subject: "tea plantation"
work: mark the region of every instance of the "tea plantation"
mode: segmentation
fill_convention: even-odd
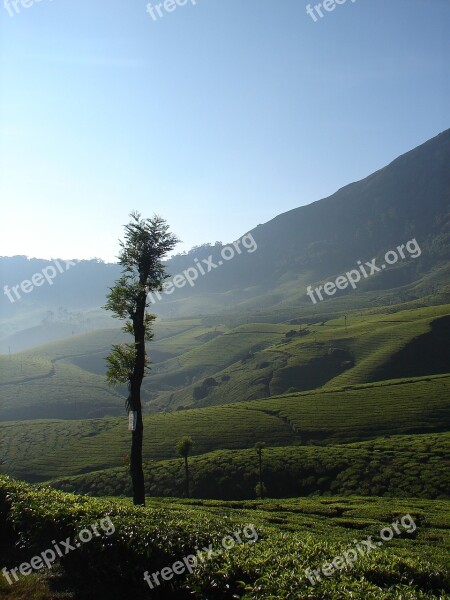
[[[300,600],[381,598],[386,600],[449,599],[450,595],[450,579],[448,571],[450,532],[449,502],[411,499],[332,498],[247,502],[190,501],[150,499],[147,508],[136,508],[123,501],[91,499],[16,482],[6,477],[0,477],[0,525],[2,532],[0,551],[1,562],[8,572],[50,548],[58,541],[65,540],[74,548],[63,555],[51,572],[42,569],[35,574],[19,576],[19,581],[9,586],[4,575],[0,575],[0,595],[11,600],[49,598],[53,600],[75,597],[91,600],[134,598],[261,599]],[[207,554],[190,575],[186,571],[167,580],[159,579],[161,585],[151,590],[143,580],[144,572],[158,572],[202,548],[209,548],[215,555]],[[372,538],[374,549],[360,551],[354,560],[343,560],[333,573],[323,574],[312,583],[304,571],[318,569],[339,557],[352,556],[349,550]],[[81,530],[108,517],[114,528],[114,534],[94,536],[88,543],[81,543]],[[396,522],[398,533],[385,542],[385,528]],[[224,544],[225,536],[232,536],[235,545]],[[254,531],[256,535],[244,537],[246,531]],[[235,532],[240,533],[241,542],[236,542]]]
[[[373,439],[385,435],[420,433],[436,433],[445,431],[450,414],[450,375],[368,384],[345,390],[298,393],[256,401],[145,416],[144,456],[145,460],[161,460],[175,457],[175,444],[185,434],[195,439],[194,454],[201,454],[215,450],[249,448],[260,440],[271,446],[283,446],[305,444],[341,444]],[[129,436],[125,417],[104,419],[76,421],[41,420],[0,423],[0,452],[8,466],[8,473],[32,481],[44,481],[53,478],[120,466],[129,450]]]
[[[450,456],[450,433],[428,435],[396,436],[389,438],[378,438],[373,441],[346,445],[321,447],[313,446],[282,447],[266,448],[263,453],[263,479],[269,496],[273,498],[336,494],[345,495],[357,494],[394,497],[447,498],[450,487],[450,472],[446,458]],[[191,494],[195,498],[240,499],[255,498],[255,487],[258,482],[258,468],[256,454],[253,449],[235,451],[223,450],[192,457],[190,463]],[[129,470],[125,467],[98,471],[83,475],[55,480],[50,484],[61,490],[98,496],[131,496]],[[157,462],[146,462],[144,468],[147,494],[157,496],[184,496],[184,476],[183,463],[179,458]]]

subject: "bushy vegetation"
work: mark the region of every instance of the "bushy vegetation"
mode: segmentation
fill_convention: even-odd
[[[263,454],[263,480],[269,497],[275,498],[337,494],[342,495],[362,494],[368,496],[435,498],[447,498],[450,487],[450,474],[445,457],[450,455],[450,433],[429,435],[397,436],[390,438],[378,438],[370,442],[325,447],[303,446],[297,447],[265,448]],[[257,456],[253,449],[235,451],[217,451],[190,459],[191,496],[197,498],[214,498],[227,500],[250,499],[255,497],[255,488],[259,481]],[[117,468],[56,480],[51,484],[61,490],[98,496],[130,496],[129,476],[125,468]],[[184,492],[183,468],[180,460],[168,460],[157,462],[147,462],[144,468],[147,494],[154,496],[182,496]]]
[[[325,598],[362,600],[368,598],[391,600],[450,599],[447,546],[449,538],[448,502],[343,498],[225,503],[206,501],[150,501],[147,509],[112,500],[97,500],[29,486],[0,476],[0,525],[2,529],[2,560],[5,567],[11,568],[52,546],[52,540],[73,539],[79,530],[108,516],[116,528],[113,536],[96,538],[63,557],[54,588],[75,590],[83,600],[113,600],[127,598],[149,598],[246,599],[317,600]],[[375,551],[360,558],[351,569],[347,567],[312,587],[303,570],[315,568],[330,560],[369,535],[378,536],[381,528],[409,513],[418,527],[413,535],[401,534]],[[252,523],[258,535],[257,543],[240,544],[203,563],[190,576],[180,575],[150,591],[143,580],[143,571],[155,572],[210,544],[214,550],[221,548],[221,539]]]

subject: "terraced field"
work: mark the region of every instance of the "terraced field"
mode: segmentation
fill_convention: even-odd
[[[445,333],[449,328],[450,305],[372,314],[366,311],[325,321],[299,324],[287,323],[248,323],[233,328],[223,323],[210,323],[211,318],[156,322],[154,339],[148,346],[153,365],[150,375],[143,381],[143,400],[148,413],[182,408],[214,406],[310,390],[328,390],[358,385],[382,379],[385,372],[392,378],[416,374],[430,375],[449,372],[450,355]],[[0,357],[0,391],[2,398],[0,417],[4,420],[39,418],[88,418],[121,414],[125,390],[113,390],[106,385],[104,359],[112,344],[126,339],[119,329],[109,329],[69,338],[9,357]]]
[[[450,433],[384,437],[367,442],[346,445],[321,447],[311,446],[267,447],[263,453],[263,478],[268,496],[273,498],[358,494],[396,497],[447,498],[450,487],[450,473],[445,457],[450,456]],[[190,461],[191,495],[195,498],[213,498],[231,500],[251,499],[255,497],[255,488],[258,482],[258,463],[254,449],[240,450],[221,450],[192,457]],[[124,467],[99,471],[80,476],[61,478],[51,482],[52,486],[65,491],[101,496],[131,496],[131,485],[128,469]],[[147,494],[154,496],[183,497],[185,492],[183,462],[179,459],[145,462],[144,470]]]
[[[398,433],[431,433],[444,431],[450,415],[450,376],[438,376],[422,380],[385,384],[369,384],[353,390],[305,393],[243,403],[145,416],[144,456],[146,460],[159,460],[175,457],[175,444],[184,435],[191,435],[195,442],[194,454],[222,449],[242,449],[252,447],[256,441],[264,441],[271,446],[282,446],[309,443],[331,444],[346,443]],[[3,454],[15,475],[32,480],[42,480],[65,475],[72,475],[121,465],[129,449],[130,440],[125,417],[80,422],[64,421],[35,421],[0,424],[0,436]]]
[[[124,457],[128,452],[130,438],[127,429],[127,420],[125,416],[121,419],[105,419],[93,421],[40,421],[0,424],[0,431],[4,457],[15,475],[23,479],[41,480],[65,474],[74,474],[122,464]],[[175,456],[175,443],[184,435],[192,435],[196,441],[195,451],[200,454],[217,448],[244,448],[263,438],[272,445],[286,445],[296,442],[296,436],[283,421],[262,411],[250,414],[246,408],[234,407],[222,407],[215,409],[201,409],[190,411],[155,415],[145,418],[145,431],[144,454],[147,459],[161,459]],[[64,428],[67,428],[68,434],[64,436]]]
[[[120,329],[107,329],[68,338],[41,346],[35,351],[23,352],[10,357],[0,356],[0,420],[48,418],[91,418],[99,416],[117,415],[123,413],[124,397],[105,383],[105,357],[113,344],[127,339]],[[155,328],[155,341],[152,347],[154,361],[163,360],[203,342],[197,338],[208,331],[198,320],[158,322]],[[158,343],[162,347],[158,351]]]
[[[153,395],[152,404],[161,407],[205,406],[268,397],[288,392],[318,389],[334,389],[378,380],[377,373],[393,362],[396,356],[411,344],[430,334],[434,324],[450,316],[450,305],[380,314],[363,313],[340,318],[320,323],[293,326],[284,324],[248,324],[229,331],[178,358],[159,363],[145,385],[146,390]],[[435,354],[426,374],[447,373],[450,365],[450,349],[437,335],[436,343],[428,339],[429,351]],[[421,367],[419,357],[415,365],[413,353],[410,368],[411,377]],[[206,378],[214,378],[213,384],[206,389],[202,384]],[[391,376],[395,378],[395,368]]]
[[[89,418],[120,414],[123,410],[124,402],[122,397],[113,389],[107,386],[103,377],[62,362],[52,361],[50,372],[30,380],[26,378],[20,382],[1,385],[2,401],[0,412],[0,418],[5,421],[9,420],[45,418]]]
[[[0,357],[0,385],[4,385],[15,384],[27,380],[28,381],[48,376],[52,373],[52,364],[50,360],[42,355],[33,355],[17,354],[10,357]]]
[[[303,442],[318,441],[329,443],[333,441],[355,441],[361,439],[367,439],[376,435],[391,435],[397,433],[411,433],[441,431],[447,429],[450,416],[450,374],[420,379],[392,381],[379,384],[368,384],[350,389],[339,391],[335,390],[319,393],[296,394],[243,404],[251,410],[264,410],[271,414],[277,415],[291,424]]]

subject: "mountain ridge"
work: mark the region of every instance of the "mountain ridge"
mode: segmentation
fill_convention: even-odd
[[[185,254],[173,256],[166,264],[171,277],[190,269],[198,269],[195,286],[186,285],[151,305],[151,311],[166,317],[180,317],[213,314],[239,307],[251,312],[263,306],[279,307],[286,303],[295,306],[307,306],[310,302],[306,295],[306,287],[355,268],[357,260],[369,260],[414,238],[423,250],[419,261],[404,260],[374,278],[362,281],[353,295],[360,296],[369,290],[389,290],[409,285],[426,276],[437,287],[442,279],[433,280],[434,274],[448,262],[450,253],[450,128],[421,145],[396,158],[387,165],[362,179],[348,184],[329,196],[281,214],[247,232],[257,247],[254,252],[242,247],[240,253],[235,250],[233,260],[222,260],[224,248],[235,248],[234,244],[200,246]],[[92,315],[92,326],[109,327],[107,314],[99,309],[105,301],[107,291],[120,274],[120,265],[93,260],[81,261],[67,272],[59,274],[50,285],[45,284],[12,303],[4,294],[1,304],[0,344],[18,333],[41,324],[48,315],[61,307],[69,313],[69,323],[81,322],[89,310]],[[20,257],[0,257],[0,285],[15,286],[45,268],[49,261]],[[205,266],[211,261],[216,266],[201,275],[198,264]],[[416,297],[426,293],[419,290]]]

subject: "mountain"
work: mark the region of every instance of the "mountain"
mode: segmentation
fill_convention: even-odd
[[[286,281],[303,280],[306,273],[308,284],[356,268],[357,260],[368,261],[415,238],[423,250],[420,262],[405,262],[400,278],[397,270],[394,282],[385,273],[377,283],[381,289],[413,281],[419,273],[426,272],[450,259],[450,129],[395,160],[391,164],[362,180],[348,185],[329,197],[282,214],[265,224],[257,227],[250,232],[259,248],[252,254],[244,253],[225,266],[210,273],[208,278],[200,278],[195,288],[208,292],[228,292],[252,287],[254,291],[271,292],[282,289]],[[190,263],[188,257],[175,257],[170,264],[171,271],[182,272]],[[211,252],[216,263],[219,254],[214,247]],[[303,287],[302,296],[307,293]]]
[[[374,277],[362,278],[356,291],[349,287],[330,299],[336,302],[338,296],[351,294],[357,298],[355,306],[362,302],[366,291],[397,290],[394,300],[411,300],[440,291],[450,300],[448,264],[450,255],[450,129],[402,156],[384,168],[364,179],[346,186],[329,197],[282,214],[250,231],[234,244],[206,244],[167,261],[167,270],[172,277],[186,273],[190,281],[184,276],[159,299],[154,295],[153,311],[163,316],[174,317],[211,314],[239,308],[250,313],[262,308],[312,306],[306,293],[308,285],[317,285],[358,267],[357,261],[369,262],[376,257],[378,265],[386,253],[414,239],[420,251],[420,260],[415,260],[410,254]],[[18,256],[0,258],[0,286],[8,286],[0,301],[0,351],[6,353],[11,345],[14,352],[69,335],[112,325],[108,315],[99,309],[104,302],[106,293],[120,273],[119,265],[97,261],[46,261]],[[12,288],[36,274],[45,274],[27,294],[18,288],[16,295]]]

